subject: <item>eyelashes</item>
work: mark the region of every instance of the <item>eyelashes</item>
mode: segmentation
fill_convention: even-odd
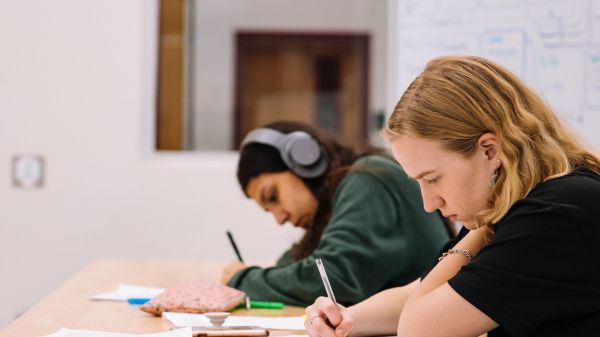
[[[423,179],[424,182],[428,184],[432,184],[437,182],[439,178],[435,177],[437,178],[429,179]]]
[[[268,195],[267,202],[272,203],[277,201],[278,199],[277,191],[274,189],[270,191]]]

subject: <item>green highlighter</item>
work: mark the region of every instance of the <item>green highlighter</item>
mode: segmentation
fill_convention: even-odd
[[[250,304],[249,308],[270,309],[281,309],[284,307],[284,303],[280,302],[264,301],[256,301],[250,300]],[[244,301],[235,309],[242,308],[246,308],[246,302]]]

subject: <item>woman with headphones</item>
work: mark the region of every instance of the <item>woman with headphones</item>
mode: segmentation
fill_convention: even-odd
[[[281,257],[273,267],[265,268],[247,266],[240,262],[233,262],[223,269],[222,282],[244,291],[254,300],[281,301],[288,304],[305,306],[325,292],[314,259],[322,258],[326,264],[330,281],[340,302],[346,304],[356,303],[384,289],[407,284],[419,276],[449,237],[449,232],[441,216],[437,213],[429,214],[424,211],[418,185],[407,177],[402,168],[391,159],[377,151],[359,153],[319,130],[298,122],[285,121],[273,123],[250,132],[242,142],[237,176],[243,192],[263,209],[272,213],[279,225],[288,223],[305,230],[304,236]]]

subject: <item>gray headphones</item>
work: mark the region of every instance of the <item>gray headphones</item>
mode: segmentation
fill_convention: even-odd
[[[265,128],[258,128],[248,133],[241,144],[241,148],[251,143],[257,143],[271,146],[279,150],[282,159],[289,169],[299,176],[305,178],[314,178],[318,177],[324,173],[328,166],[328,161],[326,155],[317,141],[307,133],[302,131],[296,131],[285,134],[273,129]]]

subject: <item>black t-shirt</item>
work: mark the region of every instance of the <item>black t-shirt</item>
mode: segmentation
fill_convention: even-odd
[[[480,251],[470,264],[464,266],[448,283],[460,295],[501,326],[488,333],[488,337],[511,336],[542,336],[547,337],[600,336],[600,248],[600,184],[600,176],[588,170],[578,169],[567,175],[539,184],[523,199],[514,204],[505,217],[495,225],[495,238]],[[454,241],[458,242],[468,231],[462,230]]]

